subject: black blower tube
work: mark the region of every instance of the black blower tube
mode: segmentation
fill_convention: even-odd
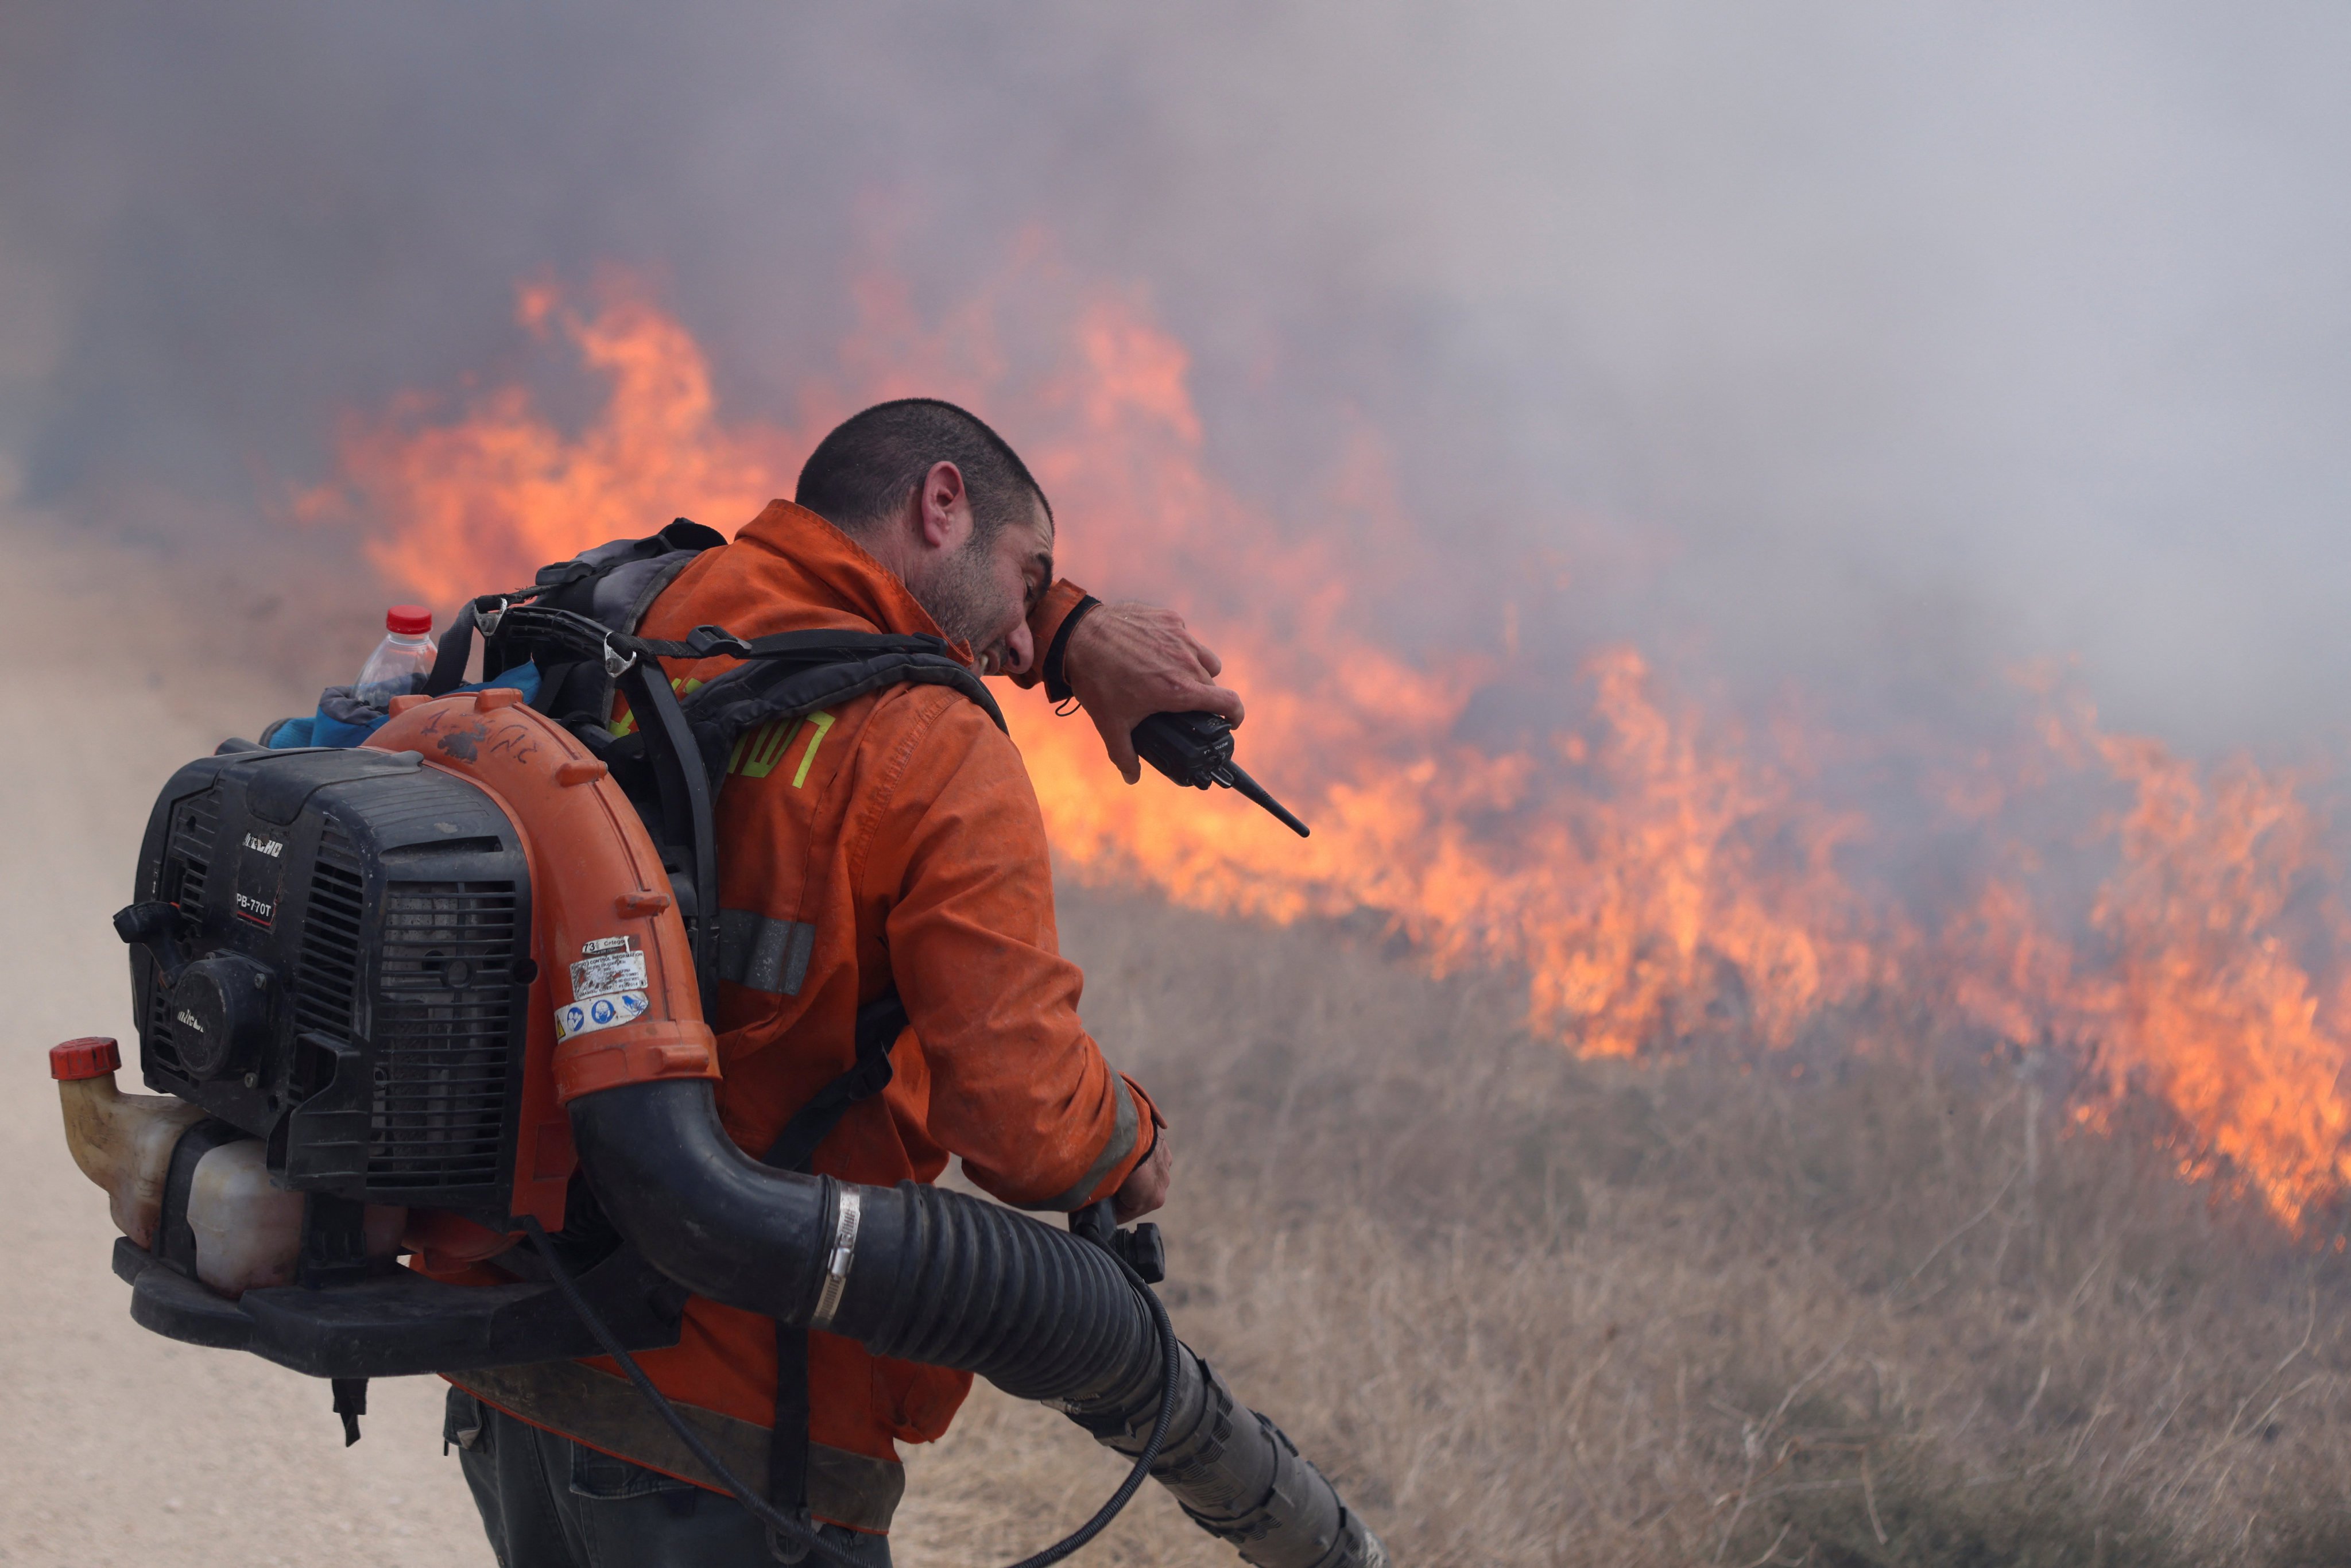
[[[1165,1365],[1151,1316],[1110,1257],[1093,1246],[1008,1209],[908,1181],[891,1190],[777,1170],[751,1160],[721,1129],[708,1081],[681,1079],[600,1091],[572,1102],[570,1113],[580,1159],[599,1201],[619,1230],[666,1275],[697,1293],[729,1305],[856,1339],[874,1354],[970,1371],[1019,1397],[1050,1403],[1113,1450],[1139,1455],[1158,1409]],[[1153,1474],[1203,1529],[1232,1543],[1257,1568],[1386,1568],[1384,1548],[1275,1425],[1241,1404],[1190,1347],[1182,1347],[1177,1406]]]

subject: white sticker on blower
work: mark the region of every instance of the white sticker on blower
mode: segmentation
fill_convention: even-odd
[[[631,990],[643,991],[648,988],[647,961],[644,954],[634,950],[589,956],[570,965],[571,988],[576,1000],[584,1002],[590,998]]]
[[[646,993],[641,990],[628,990],[574,1002],[556,1010],[556,1022],[559,1040],[632,1021],[646,1012],[650,1005]]]

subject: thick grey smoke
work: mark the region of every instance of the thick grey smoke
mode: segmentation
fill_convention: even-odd
[[[1762,691],[1787,678],[1917,705],[1983,685],[2011,658],[2079,650],[2087,684],[2116,719],[2195,743],[2290,747],[2333,731],[2351,648],[2341,617],[2351,476],[2351,12],[2318,5],[1681,4],[1009,5],[443,3],[342,8],[246,0],[214,5],[15,4],[0,13],[0,469],[29,507],[181,549],[252,549],[268,495],[329,470],[337,414],[505,367],[517,279],[616,261],[650,272],[715,357],[735,413],[782,411],[800,372],[837,339],[850,255],[878,222],[924,298],[944,301],[1034,224],[1085,274],[1135,283],[1191,350],[1213,465],[1278,514],[1298,507],[1353,429],[1381,432],[1437,576],[1416,602],[1366,603],[1409,642],[1491,646],[1494,599],[1538,549],[1567,549],[1579,586],[1522,627],[1528,661],[1625,632]]]

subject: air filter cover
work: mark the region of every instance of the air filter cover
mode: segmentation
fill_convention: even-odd
[[[265,1142],[270,1172],[291,1186],[369,1202],[507,1215],[522,1080],[531,935],[529,875],[519,835],[493,797],[465,779],[422,766],[416,753],[361,749],[237,750],[182,768],[157,800],[141,849],[134,898],[175,905],[182,965],[169,979],[146,947],[131,950],[142,1072],[150,1087],[181,1096]]]

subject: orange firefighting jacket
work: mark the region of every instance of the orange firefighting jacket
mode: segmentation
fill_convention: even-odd
[[[1111,1069],[1078,1019],[1081,973],[1058,954],[1047,837],[1019,752],[977,706],[946,687],[908,685],[745,735],[731,757],[716,808],[727,965],[713,1014],[722,1072],[716,1103],[726,1131],[758,1158],[799,1107],[854,1061],[853,1015],[894,983],[912,1021],[892,1051],[895,1077],[883,1094],[852,1106],[814,1155],[815,1171],[861,1184],[935,1180],[953,1153],[971,1180],[1004,1202],[1066,1211],[1111,1195],[1151,1150],[1161,1121],[1144,1091]],[[816,629],[940,633],[902,583],[851,538],[813,513],[779,499],[726,545],[695,559],[653,604],[639,634],[670,640],[713,623],[744,637]],[[968,1392],[969,1375],[871,1356],[853,1340],[810,1334],[809,1504],[815,1516],[870,1531],[885,1529],[903,1484],[894,1442],[935,1440]],[[758,1485],[774,1409],[776,1337],[772,1320],[695,1297],[678,1346],[639,1354],[645,1371]],[[605,1361],[458,1376],[487,1402],[609,1452],[702,1483],[707,1479]],[[1030,620],[1040,656],[1082,591],[1057,582]],[[674,686],[689,691],[734,664],[726,659],[666,664]]]

